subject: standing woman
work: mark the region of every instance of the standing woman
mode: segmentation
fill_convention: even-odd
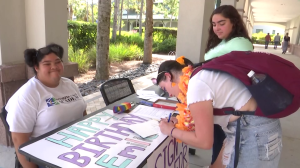
[[[228,53],[232,51],[253,51],[253,45],[249,36],[247,30],[241,17],[237,10],[233,6],[229,5],[224,5],[215,9],[211,16],[210,21],[209,36],[206,47],[205,51],[206,53],[204,57],[206,61],[223,55]],[[221,160],[221,154],[218,158],[218,156],[223,145],[223,142],[226,137],[225,134],[220,126],[215,124],[214,127],[214,139],[212,161],[212,167],[219,167],[218,165],[214,164],[217,158]]]
[[[8,112],[7,116],[7,120],[12,134],[12,138],[18,159],[24,168],[36,168],[38,166],[26,160],[24,156],[18,152],[19,146],[24,143],[30,140],[82,117],[86,114],[86,104],[82,97],[78,88],[74,82],[67,78],[61,77],[64,71],[64,68],[62,60],[64,49],[59,45],[55,44],[51,44],[47,46],[39,49],[26,49],[24,52],[25,61],[28,66],[33,68],[35,76],[28,80],[9,100],[5,108]]]
[[[284,35],[282,50],[283,50],[282,54],[285,54],[290,44],[290,36],[289,38],[288,33],[286,33],[285,37]]]
[[[189,65],[189,61],[182,56],[174,60],[169,60],[162,63],[159,68],[157,78],[157,83],[161,89],[166,90],[169,94],[177,97],[182,102],[177,104],[177,109],[181,115],[171,118],[171,123],[166,119],[161,120],[159,125],[162,133],[180,140],[189,145],[208,150],[213,147],[214,139],[214,123],[221,125],[226,135],[226,139],[223,147],[218,158],[214,163],[214,167],[223,168],[277,168],[279,163],[282,147],[282,132],[279,119],[273,119],[259,116],[249,115],[244,115],[240,116],[232,115],[214,116],[213,109],[221,109],[227,107],[231,107],[243,114],[243,112],[252,112],[256,111],[257,105],[256,101],[243,83],[238,79],[226,73],[219,71],[214,71],[203,69],[196,73],[192,78],[190,77],[194,69]],[[235,153],[235,142],[240,142],[238,153]],[[237,124],[240,124],[240,138],[237,133]],[[240,140],[235,141],[236,137]]]

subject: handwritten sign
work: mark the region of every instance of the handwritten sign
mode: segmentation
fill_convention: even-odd
[[[178,143],[175,138],[168,137],[162,145],[148,158],[147,163],[147,168],[176,168],[187,168],[188,166],[189,158],[188,149],[188,145],[184,143]]]
[[[166,137],[166,136],[160,133],[150,137],[142,138],[127,128],[130,124],[141,123],[148,121],[146,119],[130,114],[123,114],[115,116],[111,110],[107,110],[76,123],[65,129],[63,129],[45,138],[19,149],[41,160],[60,167],[64,167],[81,168],[81,167],[90,168],[104,167],[105,168],[131,168],[138,167],[144,160]]]

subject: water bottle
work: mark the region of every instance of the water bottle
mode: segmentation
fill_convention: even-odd
[[[257,84],[263,81],[266,77],[266,75],[264,74],[257,74],[252,70],[247,74],[250,79],[251,77],[252,83],[253,84]]]

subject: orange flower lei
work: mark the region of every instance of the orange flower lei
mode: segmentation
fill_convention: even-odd
[[[177,107],[176,110],[179,111],[179,115],[177,115],[178,123],[175,125],[178,129],[186,131],[194,131],[195,127],[193,118],[190,111],[187,107],[187,101],[186,97],[188,86],[188,82],[189,82],[192,71],[193,71],[192,66],[188,66],[182,69],[182,71],[183,75],[180,77],[180,81],[178,85],[180,90],[180,92],[178,96],[178,98],[181,102],[182,103],[177,103]]]

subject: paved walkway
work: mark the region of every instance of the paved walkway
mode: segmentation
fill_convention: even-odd
[[[85,100],[87,104],[87,112],[88,114],[92,112],[102,108],[106,106],[100,92],[96,92],[96,93],[91,94],[84,97]],[[133,80],[132,81],[133,85],[135,90],[138,90],[146,88],[152,85],[153,85],[151,79],[152,78],[156,78],[157,73],[152,73],[145,76],[140,77]],[[166,60],[175,59],[175,56],[161,55],[157,54],[153,54],[153,58],[154,57],[160,58]]]
[[[280,162],[279,168],[300,168],[300,134],[296,134],[300,131],[296,130],[300,128],[300,110],[297,111],[299,112],[294,114],[281,120],[283,132],[283,149]],[[211,154],[211,150],[206,150],[196,149],[196,156],[190,156],[190,161],[189,168],[200,168],[206,165],[210,165]],[[87,103],[87,113],[90,113],[106,106],[101,95],[99,91],[95,93],[84,97],[84,98]],[[269,45],[269,49],[264,49],[264,45],[255,45],[255,51],[262,52],[269,52],[275,54],[284,58],[292,62],[300,69],[300,57],[288,53],[286,54],[281,54],[281,47],[274,51],[273,46]],[[14,149],[2,146],[0,146],[0,168],[11,168],[14,163]],[[152,73],[150,74],[133,80],[132,82],[135,90],[143,89],[148,87],[152,85],[151,78],[156,77],[156,73]],[[153,55],[154,57],[158,57],[168,59],[174,59],[174,56]]]

